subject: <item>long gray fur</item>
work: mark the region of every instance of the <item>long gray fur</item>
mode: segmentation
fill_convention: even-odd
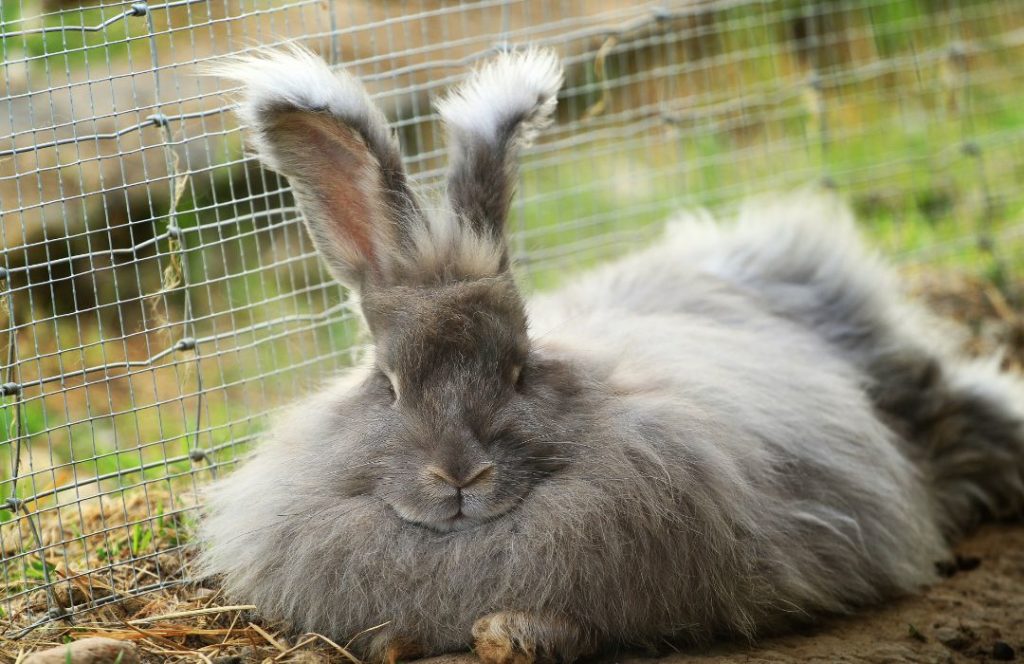
[[[729,225],[695,215],[677,218],[659,245],[590,273],[554,293],[523,301],[504,261],[504,210],[494,211],[494,197],[473,208],[474,185],[453,186],[459,201],[427,219],[418,204],[374,211],[404,231],[373,235],[369,254],[346,235],[354,222],[316,196],[318,187],[368,208],[388,205],[366,184],[402,178],[325,172],[323,163],[388,163],[371,154],[322,159],[305,171],[300,154],[273,153],[279,111],[295,122],[328,109],[354,109],[332,116],[340,131],[355,131],[369,152],[391,135],[365,98],[330,100],[303,109],[303,92],[265,85],[242,106],[272,164],[302,182],[311,232],[329,263],[359,294],[375,348],[364,364],[300,403],[276,425],[247,463],[212,488],[202,531],[204,573],[220,576],[230,597],[256,604],[263,615],[345,642],[375,660],[477,647],[485,661],[569,660],[605,647],[748,638],[914,591],[931,581],[952,540],[982,519],[1018,517],[1024,503],[1024,409],[1020,384],[988,362],[968,362],[951,350],[926,315],[904,300],[894,275],[860,244],[847,209],[829,197],[802,193],[758,201]],[[506,169],[506,158],[480,159],[484,137],[519,140],[507,119],[531,117],[531,105],[554,106],[538,90],[557,88],[549,54],[503,55],[497,64],[538,82],[537,90],[490,95],[487,76],[477,76],[446,111],[471,159],[456,159],[452,178],[467,176],[467,165]],[[258,80],[265,68],[285,71],[310,59],[287,52],[234,64],[230,73],[244,82]],[[360,95],[351,77],[335,89],[322,77],[316,94]],[[347,152],[359,141],[339,140]]]

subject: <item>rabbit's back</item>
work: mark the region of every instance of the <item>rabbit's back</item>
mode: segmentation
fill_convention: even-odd
[[[917,464],[938,507],[935,516],[947,536],[957,535],[984,518],[1014,516],[1024,510],[1024,387],[1018,379],[1000,371],[995,360],[972,361],[962,357],[955,347],[961,333],[948,322],[939,320],[905,297],[896,274],[862,244],[849,209],[835,196],[801,193],[749,201],[733,225],[718,224],[704,215],[681,215],[670,224],[664,243],[599,269],[561,291],[535,300],[533,318],[554,329],[586,311],[614,311],[622,318],[653,313],[686,313],[736,330],[768,317],[788,321],[823,342],[822,354],[845,361],[856,374],[881,418],[901,439],[904,453]],[[778,339],[766,333],[760,343],[773,345]]]

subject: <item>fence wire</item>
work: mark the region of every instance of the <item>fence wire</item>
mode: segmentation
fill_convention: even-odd
[[[838,189],[851,200],[873,240],[905,263],[908,273],[954,275],[994,288],[1005,306],[1016,307],[1024,248],[1024,8],[1015,0],[558,0],[185,0],[80,4],[65,0],[3,0],[1,5],[0,212],[4,251],[0,269],[0,430],[0,572],[6,590],[0,604],[0,631],[10,638],[45,622],[189,581],[189,530],[200,506],[202,485],[240,460],[273,411],[357,359],[362,338],[345,292],[326,277],[304,233],[286,182],[246,158],[224,83],[197,75],[196,66],[222,55],[295,40],[359,75],[394,122],[415,181],[435,186],[444,166],[444,146],[430,100],[477,62],[502,49],[540,43],[560,50],[568,67],[557,123],[526,156],[514,217],[513,243],[524,284],[545,289],[592,263],[650,241],[672,210],[699,205],[728,210],[746,194],[814,183]]]

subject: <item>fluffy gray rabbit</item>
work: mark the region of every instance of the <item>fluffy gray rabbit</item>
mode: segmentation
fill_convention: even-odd
[[[229,597],[256,604],[262,615],[342,641],[370,658],[391,660],[473,647],[485,662],[567,661],[606,648],[756,636],[912,591],[935,579],[935,563],[948,557],[950,542],[980,520],[1018,516],[1024,503],[1024,409],[1019,386],[989,363],[969,363],[932,338],[934,326],[900,298],[893,276],[860,245],[846,209],[827,198],[799,195],[757,202],[728,227],[697,218],[677,220],[657,246],[596,271],[558,292],[524,301],[511,275],[506,227],[518,152],[552,116],[563,75],[556,56],[541,49],[497,56],[437,104],[451,140],[445,202],[422,205],[404,172],[397,140],[358,82],[297,48],[235,61],[220,72],[244,85],[240,113],[259,158],[290,179],[314,242],[333,274],[357,296],[375,347],[363,365],[294,407],[242,467],[213,486],[202,530],[204,572],[221,576]]]

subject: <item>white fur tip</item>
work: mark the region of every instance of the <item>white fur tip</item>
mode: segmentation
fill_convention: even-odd
[[[295,44],[278,49],[262,49],[253,54],[221,59],[206,68],[205,73],[234,81],[242,85],[238,114],[248,125],[260,127],[263,112],[289,108],[329,113],[343,120],[363,124],[376,121],[386,122],[374,105],[360,82],[345,72],[333,72],[324,60],[310,50]]]
[[[557,93],[563,82],[563,71],[558,53],[549,49],[532,48],[524,51],[503,53],[486,63],[474,72],[467,81],[451,91],[435,105],[447,126],[456,134],[467,134],[476,138],[493,142],[510,121],[521,121],[519,140],[527,144],[537,131],[549,124],[557,102]]]

